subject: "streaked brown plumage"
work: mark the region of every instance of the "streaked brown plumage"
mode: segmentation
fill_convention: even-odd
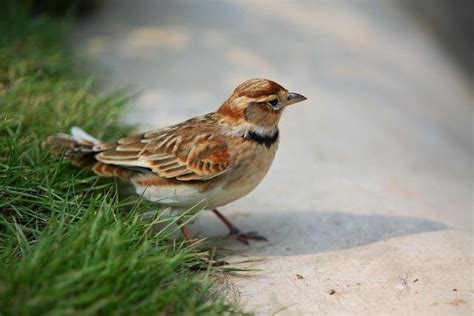
[[[240,84],[216,112],[190,119],[179,124],[123,138],[113,143],[106,143],[96,139],[76,127],[71,130],[72,136],[61,134],[49,137],[43,144],[43,148],[49,148],[55,155],[66,149],[65,156],[79,167],[91,166],[92,170],[100,176],[121,178],[131,182],[139,194],[143,194],[146,198],[169,206],[174,209],[185,210],[198,204],[214,211],[240,241],[247,243],[247,239],[264,240],[264,238],[254,234],[243,234],[215,209],[242,197],[254,189],[266,174],[271,165],[278,146],[279,134],[278,125],[283,109],[307,98],[295,93],[290,93],[278,84],[267,79],[252,79]]]

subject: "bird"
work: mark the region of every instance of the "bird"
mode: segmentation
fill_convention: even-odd
[[[117,177],[131,183],[135,188],[136,193],[151,201],[167,206],[176,211],[184,211],[198,204],[205,210],[210,210],[229,228],[229,233],[239,241],[248,245],[250,240],[259,241],[268,241],[256,232],[243,233],[217,209],[243,197],[255,189],[268,172],[273,161],[278,147],[280,135],[278,124],[284,110],[291,105],[304,101],[306,97],[298,93],[291,92],[272,80],[257,78],[245,81],[237,86],[227,100],[214,112],[192,118],[177,124],[121,138],[113,142],[104,142],[90,135],[78,127],[73,127],[70,134],[61,133],[49,136],[42,144],[42,148],[57,156],[62,154],[76,166],[82,168],[91,168],[99,177]],[[185,240],[191,240],[190,234],[183,224],[180,228]]]

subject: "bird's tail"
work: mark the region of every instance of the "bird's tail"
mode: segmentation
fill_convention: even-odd
[[[52,154],[57,156],[64,152],[64,157],[71,161],[76,167],[84,167],[91,166],[97,161],[94,157],[96,153],[102,151],[102,141],[95,138],[87,133],[79,127],[71,127],[71,135],[60,133],[49,136],[41,145],[43,149],[49,150]]]
[[[58,156],[64,152],[64,157],[72,162],[72,164],[77,167],[84,168],[89,167],[97,174],[104,177],[118,177],[124,179],[128,179],[135,175],[136,171],[125,168],[121,166],[101,162],[96,159],[96,155],[101,152],[115,148],[116,144],[109,144],[95,138],[87,133],[79,127],[71,127],[71,135],[61,133],[50,136],[42,143],[42,148],[49,151],[54,155]]]

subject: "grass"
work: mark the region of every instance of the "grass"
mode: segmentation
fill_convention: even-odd
[[[67,130],[72,126],[77,125],[105,140],[127,133],[131,130],[118,124],[126,100],[121,92],[101,97],[92,92],[93,81],[78,70],[75,60],[64,47],[70,23],[67,19],[55,20],[42,16],[30,17],[28,10],[11,2],[0,9],[0,266],[0,315],[134,314],[183,314],[215,315],[239,313],[216,291],[216,284],[210,276],[213,270],[203,260],[210,254],[187,248],[170,238],[172,227],[158,233],[151,228],[153,223],[140,219],[140,214],[149,209],[150,203],[136,198],[119,198],[117,182],[100,181],[89,171],[79,171],[61,159],[53,159],[39,147],[41,142],[49,134]],[[157,216],[154,221],[167,221]]]

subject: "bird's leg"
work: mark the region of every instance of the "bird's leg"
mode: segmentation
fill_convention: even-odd
[[[185,226],[181,226],[180,229],[184,238],[186,241],[190,241],[191,239],[188,231],[186,227]]]
[[[221,213],[216,209],[213,209],[214,214],[227,226],[230,232],[230,235],[234,235],[240,233],[240,230],[234,225]]]
[[[257,232],[253,232],[243,233],[233,224],[221,213],[216,209],[212,209],[213,213],[228,227],[230,234],[231,235],[235,236],[236,239],[243,243],[247,245],[249,245],[249,244],[248,240],[263,241],[268,241],[268,239],[264,237],[257,234]]]
[[[192,242],[193,240],[190,236],[189,232],[185,226],[184,226],[180,220],[178,220],[177,223],[178,224],[182,234],[186,242]]]

